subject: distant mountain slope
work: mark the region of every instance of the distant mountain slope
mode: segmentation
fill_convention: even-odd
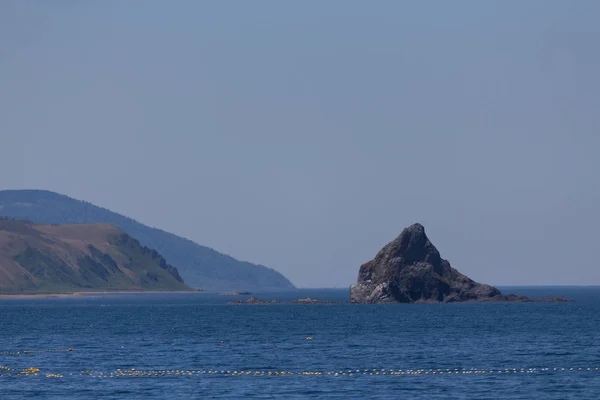
[[[0,293],[57,293],[71,291],[116,290],[190,290],[188,286],[184,284],[176,268],[170,265],[154,250],[141,246],[139,242],[112,225],[97,224],[83,225],[37,225],[24,221],[0,219]]]
[[[239,290],[280,289],[294,288],[290,281],[274,270],[264,266],[240,261],[209,248],[170,233],[143,225],[134,220],[97,206],[49,191],[31,190],[0,190],[0,216],[25,219],[44,224],[72,224],[101,223],[115,225],[139,241],[145,246],[155,249],[171,263],[179,269],[181,275],[187,284],[195,288],[216,291]]]

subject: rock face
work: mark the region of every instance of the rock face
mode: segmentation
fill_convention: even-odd
[[[527,298],[513,295],[505,296],[497,289],[489,285],[478,283],[454,269],[447,260],[442,259],[439,252],[427,237],[423,226],[417,223],[403,230],[399,236],[379,251],[375,258],[360,267],[357,284],[350,287],[350,300],[354,303],[411,303],[485,301],[531,301]]]

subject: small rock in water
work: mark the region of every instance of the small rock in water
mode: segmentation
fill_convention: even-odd
[[[301,298],[294,301],[293,302],[293,303],[302,304],[316,304],[321,302],[318,300],[319,299],[307,297],[309,298]]]

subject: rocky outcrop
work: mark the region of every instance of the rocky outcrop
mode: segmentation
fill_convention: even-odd
[[[301,298],[294,301],[291,303],[298,304],[322,304],[323,302],[315,298],[307,297],[309,298]]]
[[[255,297],[250,297],[250,298],[243,302],[243,304],[271,304],[275,303],[275,300],[269,301],[259,299]]]
[[[545,299],[535,300],[522,296],[502,294],[498,289],[489,285],[476,282],[452,268],[449,262],[441,257],[438,251],[428,238],[422,225],[417,223],[405,228],[399,236],[379,251],[375,258],[360,267],[357,284],[350,287],[350,299],[352,303],[437,303],[499,301],[562,301],[559,299]]]

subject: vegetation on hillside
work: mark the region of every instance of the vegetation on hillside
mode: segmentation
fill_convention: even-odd
[[[58,293],[74,291],[110,290],[152,290],[156,291],[189,290],[188,286],[184,284],[176,268],[168,264],[164,258],[155,251],[143,246],[137,241],[118,229],[108,225],[78,225],[67,230],[56,227],[37,225],[22,221],[0,220],[0,293]]]
[[[0,215],[16,218],[22,218],[43,224],[75,224],[102,223],[115,225],[147,247],[154,249],[178,268],[186,283],[195,288],[217,291],[238,290],[283,289],[295,288],[290,281],[276,271],[267,267],[237,260],[232,257],[173,234],[143,225],[132,219],[92,204],[52,192],[36,190],[0,190]]]

